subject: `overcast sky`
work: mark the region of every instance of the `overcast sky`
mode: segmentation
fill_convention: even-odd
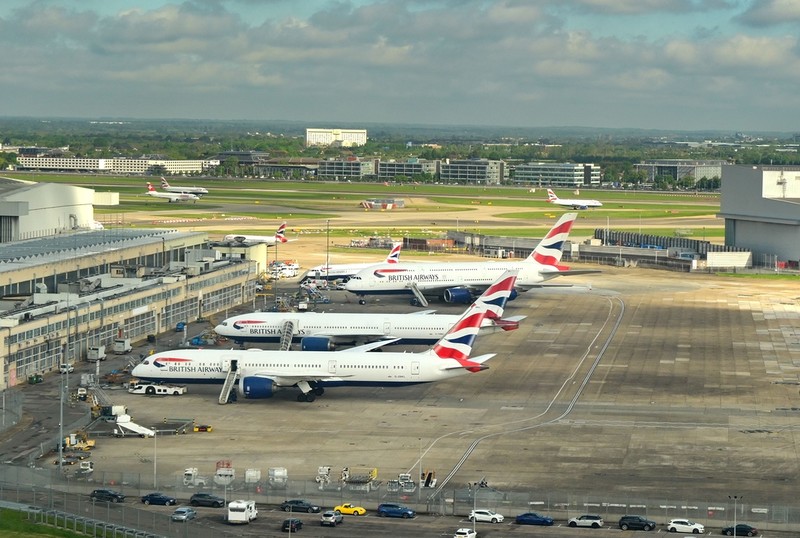
[[[0,116],[237,119],[311,121],[328,128],[339,122],[369,122],[530,126],[634,127],[691,130],[800,132],[800,0],[199,0],[176,2],[165,0],[1,0],[0,5]]]

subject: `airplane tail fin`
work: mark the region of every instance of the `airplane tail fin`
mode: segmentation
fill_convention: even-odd
[[[548,196],[547,201],[552,203],[558,201],[558,196],[554,193],[552,189],[547,189],[547,192]]]
[[[502,318],[505,306],[513,291],[519,270],[506,271],[506,272],[485,291],[476,301],[472,307],[479,306],[485,307],[487,311],[486,318],[494,320],[499,320]]]
[[[285,237],[286,222],[283,222],[279,227],[275,234],[275,236],[276,242],[285,243],[289,240]]]
[[[166,177],[161,176],[160,181],[161,179],[161,184],[162,188],[167,188],[170,186],[168,182],[165,178]]]
[[[153,186],[150,182],[147,182],[147,188],[148,192],[156,192],[155,188]]]
[[[457,362],[458,366],[444,366],[445,369],[458,368],[463,368],[473,372],[477,372],[487,368],[480,362],[469,360],[475,338],[479,331],[482,321],[492,309],[496,309],[495,301],[503,295],[509,296],[516,280],[516,272],[506,272],[472,305],[466,310],[464,314],[454,325],[431,349],[432,354],[439,359],[451,359]],[[499,312],[502,314],[502,307]]]
[[[538,263],[542,265],[561,269],[558,265],[562,257],[564,242],[567,240],[572,227],[577,217],[577,213],[566,213],[561,217],[540,242],[531,254],[525,261]]]
[[[392,248],[389,254],[385,260],[385,264],[386,263],[394,264],[399,262],[400,252],[402,247],[402,243],[396,243]]]

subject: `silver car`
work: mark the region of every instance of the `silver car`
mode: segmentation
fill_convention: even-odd
[[[179,507],[172,513],[171,518],[172,521],[180,521],[184,522],[189,520],[196,519],[197,513],[193,508],[189,507]]]
[[[322,527],[326,525],[335,527],[343,522],[343,515],[339,511],[333,510],[327,510],[321,514],[320,523]]]

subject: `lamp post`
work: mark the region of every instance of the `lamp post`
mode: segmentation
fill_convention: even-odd
[[[728,498],[734,502],[734,507],[733,530],[733,536],[736,537],[737,535],[737,508],[738,502],[742,501],[743,496],[739,495],[729,495]]]
[[[330,256],[330,220],[326,218],[326,254],[325,277],[325,281],[328,282],[329,278]]]
[[[154,456],[153,460],[154,466],[154,471],[153,469],[154,476],[153,485],[154,489],[158,490],[157,481],[157,427],[154,426],[153,433],[154,431]]]
[[[473,488],[473,508],[472,519],[473,533],[476,533],[476,506],[477,496],[479,484],[480,483],[476,482],[472,484]]]

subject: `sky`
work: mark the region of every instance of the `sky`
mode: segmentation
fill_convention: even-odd
[[[74,0],[3,0],[0,8],[0,116],[157,119],[280,120],[312,122],[321,127],[370,123],[536,127],[568,126],[748,132],[800,132],[800,0]]]

